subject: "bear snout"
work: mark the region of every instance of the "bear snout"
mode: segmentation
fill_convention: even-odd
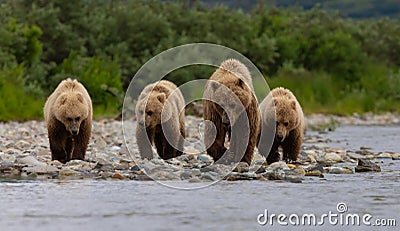
[[[284,138],[285,137],[281,134],[277,134],[276,136],[276,140],[279,142],[283,142]]]

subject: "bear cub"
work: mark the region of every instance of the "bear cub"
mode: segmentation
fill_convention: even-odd
[[[84,160],[87,147],[91,136],[92,122],[92,104],[90,96],[83,85],[76,80],[72,80],[69,78],[62,81],[55,90],[48,98],[44,107],[44,116],[47,127],[52,159],[65,163],[72,159],[77,159]]]
[[[283,152],[283,160],[287,162],[296,161],[301,150],[303,140],[304,126],[304,117],[302,109],[298,101],[294,95],[290,90],[280,87],[273,89],[260,105],[260,109],[262,117],[262,128],[260,141],[258,147],[259,152],[267,159],[268,164],[279,161],[280,159],[280,155],[277,148],[281,147]],[[275,135],[273,139],[272,148],[266,140],[272,136],[275,131]]]
[[[155,145],[159,157],[163,159],[168,159],[182,155],[185,135],[185,128],[184,99],[181,92],[174,83],[166,80],[162,80],[157,82],[147,85],[140,94],[137,102],[135,111],[137,124],[136,129],[136,138],[141,158],[152,159],[153,157],[152,145]]]

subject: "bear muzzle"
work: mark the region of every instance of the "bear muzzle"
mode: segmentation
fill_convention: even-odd
[[[73,120],[72,122],[71,120],[70,127],[70,131],[71,135],[78,135],[79,131],[80,123],[77,121]]]

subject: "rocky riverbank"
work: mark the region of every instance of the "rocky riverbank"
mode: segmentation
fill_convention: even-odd
[[[153,179],[164,181],[213,182],[220,179],[232,181],[239,180],[272,180],[296,182],[301,182],[308,177],[323,177],[327,174],[352,174],[365,171],[382,171],[375,162],[381,158],[400,160],[400,153],[373,152],[365,146],[358,151],[329,147],[328,141],[318,135],[306,135],[302,152],[297,163],[289,164],[278,162],[270,165],[266,164],[261,156],[256,153],[255,162],[250,166],[241,162],[238,166],[214,164],[212,158],[205,154],[195,151],[201,149],[201,138],[198,132],[198,125],[201,121],[199,117],[188,116],[186,121],[188,138],[192,142],[186,147],[185,155],[166,161],[157,158],[150,161],[134,161],[124,143],[121,121],[111,120],[95,121],[93,125],[93,135],[87,151],[85,161],[73,160],[65,164],[55,161],[51,161],[47,132],[43,121],[37,121],[0,123],[0,179],[85,179],[126,180],[149,180]],[[388,114],[379,116],[373,115],[345,117],[316,115],[307,116],[308,129],[315,129],[325,132],[343,124],[400,124],[400,119],[395,115]],[[137,153],[134,147],[133,153]]]

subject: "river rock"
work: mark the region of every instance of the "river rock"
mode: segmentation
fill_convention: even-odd
[[[245,162],[239,162],[233,171],[236,172],[241,173],[248,172],[249,170],[249,165]]]
[[[381,159],[386,158],[392,158],[393,153],[383,152],[385,153],[381,153],[376,156],[376,158],[383,158]]]
[[[302,181],[302,177],[297,171],[287,168],[285,169],[281,167],[277,167],[272,171],[268,171],[261,175],[270,180],[281,180],[296,183],[301,183]]]
[[[356,153],[352,152],[347,152],[347,156],[353,159],[366,159],[366,156]]]
[[[354,173],[354,169],[350,167],[335,167],[334,166],[326,168],[326,172],[330,174],[352,174]]]
[[[355,169],[355,172],[367,172],[371,171],[376,172],[381,172],[381,170],[380,166],[374,163],[369,160],[358,159],[358,164]]]
[[[43,162],[38,161],[37,159],[32,156],[27,156],[21,159],[17,160],[18,163],[23,164],[30,166],[46,166],[47,164]]]
[[[216,177],[212,175],[211,172],[206,172],[202,174],[200,178],[201,179],[207,180],[210,181],[215,181],[218,179],[214,178]]]
[[[32,166],[24,167],[22,170],[28,173],[44,174],[48,174],[50,175],[55,173],[59,171],[60,170],[56,167],[48,165],[43,165],[45,166],[39,165],[35,165],[37,166]]]
[[[342,158],[339,154],[335,153],[331,152],[333,153],[327,153],[325,154],[325,158],[326,162],[342,162]]]
[[[206,154],[201,154],[197,156],[197,159],[202,162],[205,163],[211,163],[212,161],[212,157]]]
[[[286,163],[282,161],[277,161],[279,162],[275,162],[267,166],[266,171],[273,171],[277,169],[289,169],[289,168]]]
[[[121,173],[117,172],[113,174],[111,178],[116,179],[122,180],[125,179],[125,175],[124,177]]]
[[[19,140],[19,141],[15,143],[15,147],[21,150],[25,150],[27,149],[32,145],[28,142],[23,140]]]

